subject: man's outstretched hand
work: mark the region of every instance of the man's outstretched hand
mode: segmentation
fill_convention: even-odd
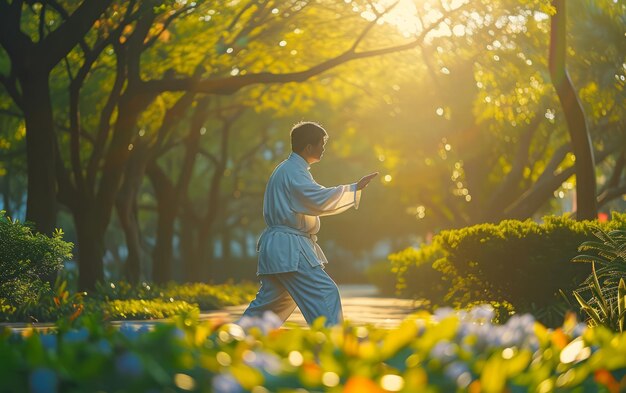
[[[379,172],[376,172],[369,174],[361,178],[357,184],[357,190],[360,190],[366,187],[373,178],[377,176]]]

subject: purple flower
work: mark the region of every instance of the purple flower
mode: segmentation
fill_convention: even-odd
[[[494,309],[491,305],[487,304],[483,304],[474,307],[469,311],[468,316],[471,320],[486,322],[491,322],[495,315]]]
[[[454,361],[446,366],[444,369],[444,373],[450,380],[456,381],[463,373],[469,372],[469,368],[465,363],[458,361]]]
[[[274,312],[267,310],[269,311],[265,311],[262,317],[256,316],[244,316],[239,319],[236,323],[246,331],[253,327],[258,327],[265,334],[280,327],[284,323]]]
[[[588,327],[586,323],[580,322],[581,323],[577,323],[572,332],[573,336],[575,337],[582,336],[587,329]]]
[[[252,351],[245,351],[243,357],[244,363],[263,372],[266,372],[270,374],[277,375],[281,370],[281,361],[276,355],[269,353],[260,352]]]
[[[219,374],[213,378],[212,383],[213,392],[218,393],[239,393],[244,391],[242,387],[236,379],[232,375],[228,374]]]
[[[443,362],[443,363],[447,363],[455,359],[457,352],[457,348],[456,344],[451,343],[447,341],[440,341],[431,349],[430,353],[430,357],[437,359]]]
[[[435,310],[433,315],[435,319],[439,321],[455,313],[454,309],[449,307],[442,307]]]

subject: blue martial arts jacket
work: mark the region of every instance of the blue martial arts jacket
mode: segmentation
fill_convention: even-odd
[[[257,275],[297,271],[298,261],[301,256],[312,266],[329,263],[317,242],[316,235],[320,228],[320,216],[339,214],[353,206],[358,209],[362,190],[356,190],[357,183],[326,188],[316,183],[309,171],[310,167],[304,158],[292,152],[289,157],[277,166],[270,177],[264,195],[263,215],[267,226],[257,242],[257,250],[259,254]]]

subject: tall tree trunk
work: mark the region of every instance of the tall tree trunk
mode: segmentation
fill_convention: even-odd
[[[98,190],[87,190],[75,199],[78,199],[77,207],[74,211],[77,235],[79,242],[83,239],[89,242],[85,247],[80,245],[81,249],[85,248],[85,252],[79,254],[80,281],[81,289],[90,290],[94,288],[97,281],[103,279],[103,253],[104,235],[110,221],[111,216],[121,184],[129,152],[129,148],[137,122],[138,117],[152,101],[154,96],[138,94],[134,92],[127,92],[118,105],[119,110],[114,132],[104,164]],[[79,216],[89,216],[87,223]]]
[[[37,70],[23,69],[19,78],[23,94],[23,107],[26,129],[26,151],[28,183],[27,188],[27,203],[26,220],[33,222],[37,231],[50,235],[54,230],[56,224],[57,206],[55,160],[56,161],[54,125],[48,78],[49,74],[44,70]]]
[[[116,209],[120,223],[124,233],[128,254],[124,264],[124,273],[126,280],[131,283],[136,283],[140,281],[141,267],[141,242],[139,224],[137,218],[137,214],[136,199],[132,199],[124,197],[119,199],[116,203]]]
[[[148,146],[144,143],[135,143],[135,147],[127,163],[123,182],[116,199],[116,209],[125,237],[128,252],[128,256],[125,263],[125,275],[129,282],[138,282],[140,279],[142,254],[141,243],[141,234],[137,216],[137,199],[139,190],[145,171],[145,158],[147,154]]]
[[[166,282],[172,280],[172,264],[174,225],[177,215],[177,205],[175,202],[176,197],[174,188],[164,172],[153,162],[147,166],[146,171],[153,186],[157,203],[157,226],[155,247],[153,251],[152,279],[157,283],[161,284]]]
[[[74,220],[76,229],[78,244],[78,263],[79,273],[78,288],[82,291],[89,291],[94,289],[95,283],[104,279],[103,261],[104,249],[104,235],[94,223],[96,217],[92,204],[86,203],[86,200],[79,200],[79,205],[74,212]]]
[[[174,224],[176,217],[176,212],[167,203],[159,203],[157,210],[158,215],[156,237],[156,242],[153,254],[153,260],[152,277],[155,282],[160,284],[165,283],[173,279],[172,270],[172,264],[173,246],[172,242],[174,235]]]
[[[193,265],[197,265],[196,261],[199,261],[200,257],[198,253],[198,241],[195,220],[188,212],[181,215],[181,229],[180,236],[181,264],[183,269],[182,276],[184,281],[193,282],[201,281],[202,278],[195,276],[191,273],[194,269]]]
[[[597,212],[595,165],[592,144],[584,111],[581,103],[578,98],[566,68],[566,0],[554,0],[553,2],[556,12],[551,19],[551,30],[549,64],[551,78],[561,104],[565,117],[575,155],[577,220],[589,219],[596,219]]]

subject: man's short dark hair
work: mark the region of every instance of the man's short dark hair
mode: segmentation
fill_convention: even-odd
[[[317,145],[323,138],[325,142],[328,138],[328,134],[321,125],[315,122],[307,121],[303,121],[295,124],[290,131],[292,150],[295,152],[301,152],[308,144]]]

